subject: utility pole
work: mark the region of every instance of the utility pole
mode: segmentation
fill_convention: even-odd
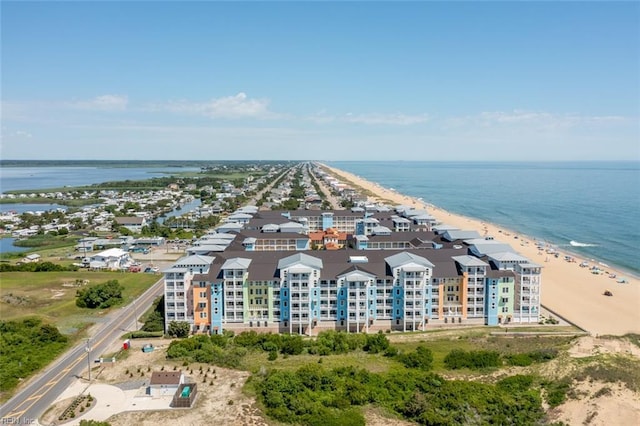
[[[136,331],[137,329],[137,316],[136,303],[134,298],[133,303],[133,331]]]
[[[91,339],[87,338],[89,339],[86,339],[86,345],[85,350],[87,354],[87,358],[88,376],[88,380],[90,383],[91,379],[91,355],[90,357],[91,352],[90,341]]]

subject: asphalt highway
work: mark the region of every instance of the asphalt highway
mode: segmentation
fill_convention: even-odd
[[[35,424],[37,420],[53,403],[56,399],[71,383],[75,379],[79,377],[85,380],[89,384],[89,371],[98,364],[94,362],[111,347],[125,333],[131,330],[131,326],[146,310],[150,308],[155,298],[163,294],[163,280],[162,278],[131,304],[109,315],[108,320],[89,340],[78,344],[52,363],[41,373],[30,381],[12,398],[0,407],[0,425],[7,424]],[[132,350],[141,350],[134,346]]]

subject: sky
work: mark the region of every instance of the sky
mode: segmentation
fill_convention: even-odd
[[[0,2],[1,46],[1,159],[272,160],[457,160],[490,161],[640,160],[640,2],[380,2],[144,2],[10,2]]]

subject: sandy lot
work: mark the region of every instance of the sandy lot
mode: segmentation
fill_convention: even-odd
[[[71,403],[74,397],[82,393],[89,393],[96,398],[96,406],[89,411],[64,425],[78,425],[82,419],[105,420],[116,426],[135,425],[155,425],[169,422],[173,425],[196,425],[211,424],[214,418],[216,424],[240,426],[266,426],[273,423],[267,421],[253,399],[243,394],[241,390],[250,373],[205,365],[195,364],[185,367],[178,363],[167,361],[165,357],[169,340],[153,340],[156,351],[144,354],[140,349],[147,342],[135,341],[134,346],[126,357],[109,367],[95,367],[93,371],[96,378],[90,386],[84,381],[77,381],[60,396],[54,406],[39,420],[42,425],[55,425],[57,416]],[[595,425],[616,424],[640,424],[640,396],[622,385],[596,382],[584,382],[577,385],[578,399],[572,399],[549,412],[550,419],[571,424],[591,424]],[[182,370],[189,381],[197,383],[199,394],[192,409],[173,409],[169,407],[171,397],[151,397],[145,395],[145,388],[150,378],[149,365],[152,371],[159,371],[164,367],[164,371]],[[600,338],[585,336],[577,340],[569,352],[570,357],[579,358],[603,354],[624,354],[640,359],[640,348],[625,340]],[[406,426],[413,423],[397,419],[390,419],[380,409],[370,407],[363,410],[368,425],[379,426]],[[562,375],[552,363],[546,365],[549,369],[545,375]]]
[[[565,253],[560,252],[559,258],[538,249],[534,239],[480,220],[454,214],[432,205],[387,189],[347,172],[325,166],[335,174],[380,196],[372,201],[390,200],[399,205],[406,205],[426,210],[440,222],[466,230],[476,230],[482,235],[492,236],[496,239],[510,244],[514,250],[543,267],[541,298],[543,305],[595,335],[623,335],[627,333],[640,333],[640,280],[608,267],[600,266],[606,273],[594,275],[590,270],[579,266],[582,261],[588,261],[591,267],[598,264],[594,261],[573,257],[577,262],[571,263],[564,260]],[[610,278],[608,273],[615,273],[619,277],[626,276],[628,283],[621,284]],[[606,289],[613,293],[613,297],[603,296]]]
[[[635,393],[620,383],[604,383],[596,381],[586,381],[576,385],[574,391],[579,395],[579,399],[570,399],[560,406],[549,411],[548,415],[551,421],[562,421],[570,425],[629,425],[640,424],[640,394]],[[640,348],[625,340],[596,338],[589,336],[579,338],[569,351],[569,355],[574,358],[582,358],[606,354],[611,355],[617,355],[624,354],[640,360]]]
[[[205,425],[214,422],[219,425],[244,426],[266,426],[271,425],[256,404],[254,399],[243,394],[242,388],[251,373],[194,363],[184,368],[181,363],[166,361],[166,348],[171,340],[151,340],[148,342],[136,340],[128,355],[111,367],[94,367],[93,372],[96,378],[90,386],[85,380],[78,380],[62,394],[40,420],[41,425],[55,425],[76,426],[83,420],[107,421],[113,426],[145,425],[154,426],[165,423],[173,425]],[[184,372],[188,381],[197,383],[198,395],[192,409],[170,409],[171,397],[152,397],[145,395],[145,389],[151,376],[149,365],[152,371],[173,371],[174,367]],[[62,423],[57,421],[57,416],[69,406],[75,397],[83,393],[92,395],[96,400],[96,406],[71,422]],[[363,411],[369,426],[404,426],[412,423],[396,419],[390,419],[378,408],[368,408]],[[152,353],[144,353],[139,349],[146,343],[152,343],[156,348]],[[114,351],[119,348],[114,345]]]
[[[197,425],[210,424],[213,418],[219,425],[267,425],[260,411],[255,405],[255,401],[242,393],[242,387],[249,376],[248,372],[231,370],[207,365],[193,364],[185,367],[180,363],[167,361],[165,352],[169,341],[149,340],[157,349],[150,353],[143,353],[140,348],[147,342],[135,341],[127,357],[117,362],[114,366],[94,367],[94,373],[97,377],[89,387],[85,381],[78,381],[59,397],[53,410],[49,411],[41,420],[41,424],[52,424],[59,413],[65,409],[73,398],[81,393],[89,393],[96,398],[97,405],[82,416],[64,425],[78,425],[82,419],[107,420],[114,426],[123,425],[153,425],[169,422],[173,425]],[[188,382],[196,382],[198,391],[198,395],[192,409],[170,409],[171,397],[150,397],[145,394],[145,389],[149,382],[152,371],[160,371],[164,367],[164,371],[171,371],[175,368],[184,372]]]

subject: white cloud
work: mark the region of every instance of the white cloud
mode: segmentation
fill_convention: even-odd
[[[396,125],[403,126],[424,123],[430,120],[430,116],[426,114],[410,115],[400,113],[390,114],[375,113],[365,114],[357,114],[349,113],[339,116],[328,115],[323,111],[307,117],[307,120],[320,124],[324,124],[336,122],[340,122],[371,125]]]
[[[177,113],[192,114],[196,114],[214,118],[225,118],[229,119],[248,118],[276,118],[281,116],[268,110],[269,103],[269,99],[261,99],[249,98],[243,91],[235,95],[218,98],[214,98],[206,102],[194,102],[183,100],[151,105],[150,109],[154,111],[162,110]]]
[[[14,132],[13,135],[17,137],[28,138],[32,138],[32,134],[26,131],[20,130],[18,130]]]
[[[103,95],[87,100],[83,100],[67,102],[66,105],[72,108],[103,111],[122,111],[126,109],[128,104],[128,97],[125,95],[118,95],[106,94],[108,95]]]
[[[2,127],[2,129],[0,133],[0,138],[5,139],[5,138],[18,139],[29,139],[33,137],[33,136],[30,132],[22,130],[8,131],[7,127]]]
[[[603,116],[593,116],[570,113],[556,114],[547,112],[520,110],[517,109],[512,111],[487,111],[474,115],[459,117],[454,117],[447,119],[445,123],[446,127],[476,126],[487,127],[516,127],[529,128],[533,127],[547,129],[564,129],[576,126],[589,124],[600,125],[623,123],[631,119],[627,117],[611,115]]]
[[[416,115],[408,115],[399,113],[393,114],[360,114],[356,115],[349,113],[342,119],[345,121],[351,123],[370,124],[375,125],[379,124],[386,125],[410,125],[423,123],[429,121],[430,117],[426,114]]]

